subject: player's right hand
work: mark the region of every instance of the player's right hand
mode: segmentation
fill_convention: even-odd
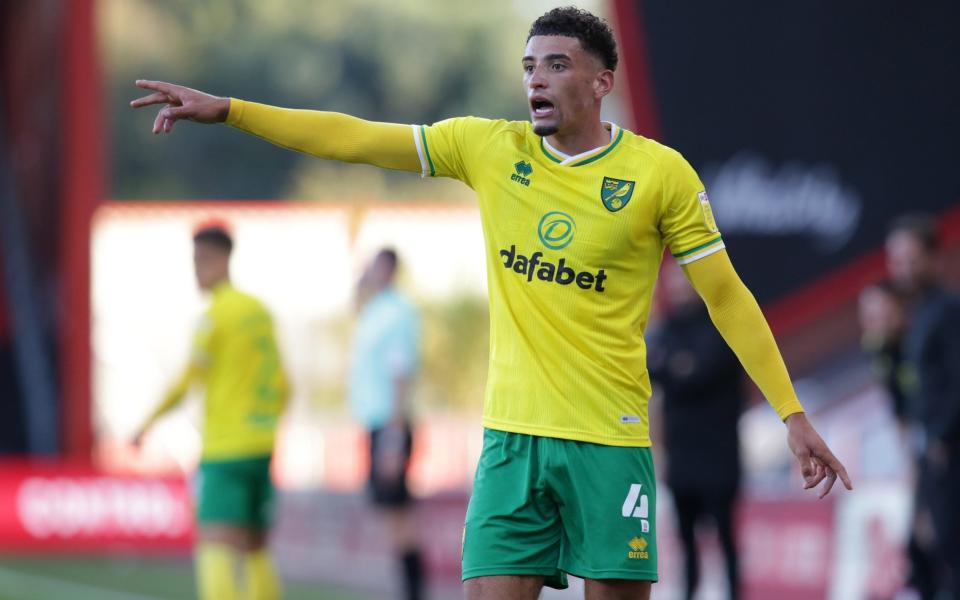
[[[154,121],[153,134],[170,133],[175,122],[184,119],[207,124],[224,122],[229,112],[230,102],[229,98],[216,97],[197,90],[165,82],[146,80],[136,80],[136,86],[154,92],[132,101],[130,107],[137,108],[159,104],[166,105],[158,113]]]

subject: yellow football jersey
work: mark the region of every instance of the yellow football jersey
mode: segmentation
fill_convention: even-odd
[[[533,132],[531,124],[466,117],[447,120],[413,130],[425,175],[458,178],[472,187],[478,195],[485,239],[491,321],[490,362],[484,409],[483,426],[506,431],[621,446],[650,446],[647,406],[651,391],[647,370],[644,331],[663,251],[666,246],[681,263],[689,263],[724,248],[704,188],[693,169],[675,150],[607,123],[612,140],[607,146],[576,156],[566,156]]]
[[[276,426],[288,397],[288,385],[275,339],[272,318],[262,304],[250,295],[238,291],[228,284],[221,284],[214,290],[212,301],[195,336],[190,367],[205,386],[203,440],[203,459],[227,459],[270,454],[273,448]]]

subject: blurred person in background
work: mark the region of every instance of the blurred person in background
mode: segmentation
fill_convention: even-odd
[[[938,269],[938,244],[934,220],[924,215],[909,215],[894,221],[886,240],[887,265],[892,280],[905,296],[909,318],[903,341],[903,359],[910,374],[906,381],[906,389],[923,433],[921,477],[917,482],[926,488],[917,492],[928,498],[932,529],[935,541],[936,576],[940,582],[941,594],[960,600],[960,297],[944,288]]]
[[[386,248],[379,251],[362,276],[358,286],[359,316],[353,340],[352,364],[349,382],[349,400],[354,415],[366,429],[369,437],[370,467],[368,488],[373,505],[386,520],[393,552],[403,573],[405,596],[408,600],[422,599],[425,579],[418,534],[407,483],[407,475],[413,442],[411,403],[415,377],[420,361],[420,318],[414,306],[395,289],[394,285],[399,259],[394,250]]]
[[[861,292],[858,302],[858,315],[862,333],[862,348],[870,358],[875,375],[887,393],[892,414],[897,421],[903,441],[912,459],[912,473],[914,489],[911,525],[907,548],[909,570],[906,585],[911,588],[924,600],[933,600],[937,593],[936,561],[934,551],[934,537],[929,509],[927,464],[923,429],[920,424],[918,408],[908,394],[910,371],[904,361],[903,345],[907,329],[906,299],[904,294],[894,282],[887,280],[868,286]]]
[[[906,328],[906,309],[903,295],[893,282],[885,280],[868,286],[861,291],[858,300],[858,316],[862,333],[861,344],[864,351],[871,360],[873,371],[887,393],[891,404],[891,411],[902,431],[908,426],[911,416],[909,411],[907,394],[904,388],[905,368],[903,362],[902,346]]]
[[[705,519],[711,519],[717,532],[726,567],[728,594],[731,600],[739,598],[740,580],[734,530],[734,522],[741,472],[740,447],[738,423],[743,407],[742,371],[738,361],[713,324],[706,307],[675,261],[666,261],[657,282],[662,285],[668,307],[664,320],[650,338],[649,372],[653,382],[661,387],[663,398],[664,440],[667,466],[665,480],[672,492],[677,513],[678,527],[685,560],[685,599],[694,598],[700,576],[700,563],[697,550],[696,527]]]
[[[484,404],[484,442],[465,521],[461,574],[469,600],[536,599],[544,585],[565,589],[568,573],[585,579],[585,595],[592,600],[645,599],[658,577],[656,533],[656,486],[648,419],[649,383],[643,334],[663,250],[668,247],[708,306],[712,318],[785,425],[787,443],[800,465],[805,489],[825,483],[819,495],[827,495],[839,477],[852,490],[847,472],[806,417],[762,311],[731,265],[700,179],[680,153],[600,119],[602,100],[612,91],[618,59],[614,34],[602,19],[571,6],[551,10],[533,22],[518,67],[527,97],[530,122],[458,117],[423,126],[373,122],[334,112],[287,109],[212,95],[164,82],[140,80],[136,84],[152,93],[130,103],[134,107],[165,104],[155,117],[153,131],[169,133],[178,120],[227,124],[280,145],[320,157],[458,179],[477,191],[485,242],[490,306],[490,362]]]
[[[211,302],[195,334],[191,355],[185,370],[137,433],[135,443],[139,446],[147,430],[163,415],[179,404],[193,384],[200,383],[205,388],[202,456],[197,477],[197,531],[195,555],[198,593],[200,600],[278,600],[281,587],[266,546],[274,508],[274,493],[269,472],[278,421],[288,398],[288,385],[276,343],[272,317],[259,300],[231,286],[229,264],[234,241],[225,227],[216,223],[199,227],[194,236],[194,267],[199,288],[211,295]]]

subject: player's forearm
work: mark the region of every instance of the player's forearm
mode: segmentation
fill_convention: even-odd
[[[144,431],[153,425],[158,419],[178,405],[185,395],[193,378],[194,372],[193,368],[188,368],[166,393],[160,403],[153,411],[145,421],[139,431]]]
[[[691,281],[706,303],[715,326],[737,356],[750,377],[754,381],[781,419],[803,410],[797,398],[784,363],[771,331],[756,301],[734,270],[724,250],[684,267]]]
[[[353,163],[363,163],[391,169],[420,172],[421,166],[411,126],[367,121],[341,113],[287,109],[234,99],[231,99],[227,124],[283,147],[327,159]]]

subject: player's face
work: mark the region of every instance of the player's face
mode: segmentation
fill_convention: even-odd
[[[562,36],[533,36],[528,41],[522,61],[524,80],[534,132],[541,136],[549,136],[568,130],[574,130],[586,119],[594,118],[601,98],[612,89],[612,71],[604,69],[599,59],[585,51],[577,38]]]
[[[227,279],[229,272],[229,254],[219,247],[205,243],[195,243],[194,248],[194,266],[198,285],[202,290],[209,291],[219,283]]]
[[[890,235],[886,242],[886,254],[888,270],[893,281],[908,291],[915,291],[933,281],[935,277],[935,257],[924,245],[918,237],[909,232],[899,231]]]

